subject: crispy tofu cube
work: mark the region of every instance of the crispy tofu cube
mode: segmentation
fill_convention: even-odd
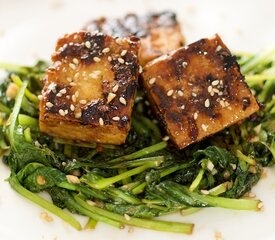
[[[41,131],[55,137],[90,142],[95,142],[109,144],[120,144],[124,143],[130,128],[130,118],[134,101],[137,86],[138,72],[138,56],[139,42],[136,37],[128,38],[114,38],[100,33],[93,35],[88,32],[76,32],[78,33],[68,34],[58,40],[55,53],[52,56],[52,66],[47,70],[42,93],[42,99],[40,103],[40,127]]]
[[[128,36],[133,35],[141,39],[141,46],[139,54],[139,61],[142,66],[153,59],[162,55],[172,50],[174,50],[184,45],[184,38],[181,32],[181,28],[178,22],[174,13],[166,11],[166,12],[155,13],[142,16],[138,16],[134,14],[128,14],[124,17],[119,19],[113,18],[102,18],[92,21],[85,26],[84,29],[92,32],[97,31],[105,33],[113,36],[124,37]]]
[[[142,82],[153,107],[156,111],[158,117],[165,127],[171,139],[180,150],[192,143],[196,142],[229,126],[247,117],[255,112],[259,109],[259,105],[248,87],[237,63],[235,58],[224,44],[217,34],[214,38],[208,39],[202,39],[194,43],[152,61],[145,66],[142,76]]]

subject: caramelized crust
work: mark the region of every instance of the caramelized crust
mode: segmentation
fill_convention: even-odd
[[[221,130],[226,127],[235,123],[247,117],[258,110],[259,106],[245,82],[235,58],[226,47],[218,35],[210,39],[202,39],[188,46],[179,49],[168,55],[166,55],[152,61],[145,66],[142,76],[143,85],[147,92],[151,102],[156,111],[158,116],[165,127],[171,139],[180,150],[187,146]]]
[[[150,14],[143,16],[138,16],[134,14],[128,14],[123,18],[118,19],[106,18],[102,17],[102,18],[89,22],[84,28],[86,30],[92,32],[97,31],[105,33],[113,36],[122,37],[126,37],[132,35],[141,38],[141,48],[139,54],[139,61],[142,66],[151,60],[179,47],[183,46],[184,40],[179,23],[177,22],[176,15],[171,12],[163,12],[159,13]]]
[[[93,35],[87,32],[76,32],[78,33],[68,34],[58,40],[55,53],[52,56],[52,66],[48,68],[44,82],[44,87],[42,93],[43,97],[40,104],[40,127],[41,131],[53,136],[61,138],[110,144],[120,144],[124,143],[130,128],[130,118],[136,90],[137,86],[138,70],[138,63],[137,56],[139,47],[139,43],[137,39],[133,37],[129,39],[125,38],[115,38],[100,33]]]

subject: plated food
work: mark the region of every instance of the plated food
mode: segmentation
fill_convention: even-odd
[[[1,151],[5,161],[11,168],[9,183],[20,194],[58,216],[78,230],[83,228],[73,216],[63,209],[89,217],[85,229],[93,229],[99,221],[122,229],[127,225],[162,231],[191,234],[194,224],[159,220],[154,218],[170,213],[179,212],[184,215],[193,213],[205,207],[219,207],[242,210],[260,211],[264,204],[256,198],[247,198],[251,189],[260,179],[263,167],[274,165],[274,77],[271,72],[275,65],[272,51],[263,55],[242,54],[236,57],[231,54],[218,35],[182,47],[183,41],[175,41],[175,45],[169,43],[152,54],[142,50],[147,43],[144,39],[153,37],[152,29],[168,28],[161,19],[172,19],[172,32],[179,36],[179,26],[173,14],[153,14],[150,21],[134,16],[140,30],[144,24],[147,37],[140,36],[131,29],[116,35],[113,27],[107,34],[105,29],[113,21],[104,19],[91,21],[97,32],[83,31],[65,35],[59,40],[50,65],[39,61],[33,68],[4,64],[8,74],[1,85],[0,107],[2,124]],[[46,191],[53,201],[48,201],[35,193]],[[114,22],[124,29],[127,24],[126,17]],[[160,35],[158,42],[165,42],[166,35]],[[264,105],[260,108],[256,98]],[[158,22],[151,27],[150,22]],[[139,67],[139,60],[144,67]],[[253,89],[253,94],[247,85]],[[149,48],[153,48],[153,41]]]

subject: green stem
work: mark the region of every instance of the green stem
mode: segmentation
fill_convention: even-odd
[[[56,206],[50,202],[24,188],[19,182],[15,174],[16,173],[11,173],[11,175],[8,180],[12,188],[20,194],[31,201],[35,203],[41,207],[56,215],[76,229],[81,231],[81,226],[79,222],[72,216],[66,212]]]
[[[74,194],[74,197],[77,203],[84,208],[85,208],[90,211],[95,213],[125,224],[128,225],[144,228],[160,231],[174,232],[179,233],[191,234],[193,229],[193,224],[187,223],[183,223],[164,221],[156,220],[142,219],[131,217],[128,219],[118,214],[111,212],[105,210],[97,207],[88,205],[88,204],[79,197],[78,196]]]
[[[32,142],[32,138],[30,128],[26,128],[24,131],[24,135],[26,142],[32,143],[30,142]]]
[[[95,229],[96,225],[97,225],[97,221],[92,218],[89,218],[87,222],[84,227],[84,230],[88,230]]]
[[[239,150],[237,150],[236,154],[239,160],[241,160],[246,162],[251,165],[256,165],[256,161],[253,159],[245,155]]]
[[[131,154],[122,156],[114,159],[108,162],[114,163],[112,162],[118,162],[126,160],[131,160],[139,158],[149,154],[152,153],[156,152],[163,149],[167,147],[167,142],[163,141],[164,142],[161,142],[151,146],[145,148]]]
[[[8,114],[11,112],[10,108],[7,107],[7,106],[0,102],[0,112]]]
[[[27,68],[23,67],[19,65],[7,63],[0,62],[0,68],[10,72],[15,72],[23,74],[28,74],[28,72]]]
[[[38,126],[38,121],[37,119],[24,114],[19,114],[18,117],[18,121],[21,126],[26,127],[37,128]]]
[[[199,173],[198,174],[192,183],[189,188],[189,189],[192,193],[199,185],[203,177],[205,171],[204,169],[200,169]]]

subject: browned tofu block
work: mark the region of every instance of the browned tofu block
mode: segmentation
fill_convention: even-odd
[[[124,143],[128,132],[130,128],[130,118],[134,101],[137,86],[138,70],[138,53],[139,43],[136,38],[115,38],[100,33],[93,35],[88,32],[76,32],[78,33],[68,34],[58,40],[55,53],[52,56],[52,66],[48,68],[42,93],[42,99],[40,105],[40,127],[41,131],[60,138],[109,144],[120,144]]]
[[[166,11],[164,12],[149,14],[142,16],[138,16],[134,14],[129,14],[122,18],[118,19],[114,18],[102,18],[92,21],[86,25],[84,29],[92,32],[97,31],[105,33],[113,36],[124,37],[128,36],[133,35],[141,39],[141,46],[139,56],[139,61],[142,66],[151,60],[179,47],[183,46],[184,42],[184,38],[181,32],[181,29],[179,24],[174,13]]]
[[[258,110],[259,106],[245,82],[235,58],[226,47],[218,35],[210,39],[202,39],[188,46],[179,49],[170,54],[158,58],[147,64],[142,75],[142,81],[152,104],[155,109],[160,120],[166,128],[170,138],[180,150],[181,149],[223,129],[247,117]]]

